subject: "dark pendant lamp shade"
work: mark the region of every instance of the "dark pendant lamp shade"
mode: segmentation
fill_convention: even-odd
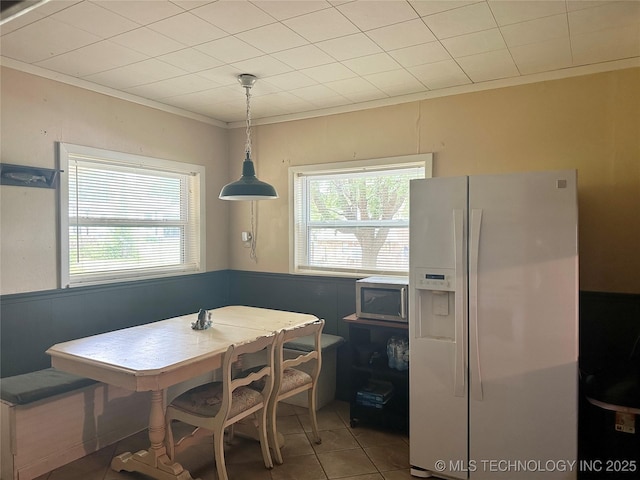
[[[261,181],[256,177],[254,165],[250,157],[251,150],[250,95],[249,91],[257,79],[254,75],[244,74],[238,77],[239,82],[246,91],[247,107],[247,130],[246,157],[243,162],[242,177],[236,181],[228,184],[223,187],[218,198],[225,200],[242,200],[247,201],[277,199],[278,195],[274,187],[267,183]]]
[[[238,180],[228,184],[222,188],[219,198],[226,200],[254,200],[277,199],[278,195],[274,187],[267,183],[259,180],[255,175],[254,165],[248,153],[243,163],[242,177]]]

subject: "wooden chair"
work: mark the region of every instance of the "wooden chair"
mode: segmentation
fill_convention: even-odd
[[[267,407],[274,383],[274,349],[282,333],[276,335],[261,337],[254,341],[229,347],[223,357],[221,372],[223,381],[210,383],[193,388],[175,398],[166,409],[166,431],[168,456],[173,460],[176,454],[197,442],[203,437],[213,435],[213,446],[217,472],[219,480],[228,480],[224,456],[224,432],[227,427],[252,414],[257,414],[258,418],[257,424],[264,463],[266,468],[273,468],[267,437]],[[234,364],[241,355],[256,353],[266,351],[266,364],[255,370],[233,378],[235,370]],[[192,432],[175,442],[171,425],[173,420],[178,420],[196,427]],[[262,380],[264,387],[259,390],[251,388],[247,385]]]
[[[273,451],[276,463],[282,464],[283,460],[277,436],[277,426],[276,415],[278,402],[304,391],[308,391],[308,408],[314,440],[316,444],[321,444],[316,415],[316,391],[318,378],[321,367],[321,335],[325,320],[321,320],[301,327],[284,329],[275,347],[275,382],[268,407],[269,443]],[[284,359],[284,344],[294,339],[310,335],[314,335],[314,349],[309,352],[303,352],[292,358]],[[297,368],[293,368],[310,361],[311,373],[307,373]]]

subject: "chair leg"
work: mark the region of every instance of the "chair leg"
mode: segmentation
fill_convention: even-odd
[[[314,440],[315,444],[321,444],[322,441],[320,436],[317,422],[316,411],[316,391],[315,386],[308,390],[308,409]]]
[[[264,462],[267,469],[273,469],[273,462],[270,453],[269,448],[269,444],[267,436],[267,406],[265,405],[262,409],[259,414],[259,426],[258,424],[259,431],[260,443]]]
[[[268,424],[268,442],[273,452],[275,463],[280,465],[283,464],[283,459],[277,433],[277,407],[278,403],[277,399],[272,399],[269,403],[267,414],[268,418],[267,422]]]
[[[218,480],[228,480],[228,478],[224,456],[224,429],[220,432],[215,432],[213,436],[213,444],[214,454],[216,465]]]

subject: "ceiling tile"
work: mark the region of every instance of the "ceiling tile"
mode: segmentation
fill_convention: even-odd
[[[409,0],[409,2],[419,15],[423,17],[429,15],[455,9],[481,1],[482,0],[435,0],[431,1],[419,0]]]
[[[500,29],[506,42],[509,47],[545,41],[569,36],[569,31],[566,14],[561,14],[505,26]]]
[[[331,8],[300,16],[283,21],[283,23],[306,39],[311,42],[317,42],[360,32],[358,28],[335,9]]]
[[[435,41],[435,37],[421,19],[417,19],[368,31],[366,34],[381,47],[385,50],[393,50],[420,44]]]
[[[126,90],[129,93],[147,98],[156,99],[207,90],[213,88],[210,81],[196,75],[183,75],[185,76],[176,77],[130,88]]]
[[[424,21],[437,38],[442,39],[488,29],[495,28],[496,24],[493,16],[489,8],[486,3],[478,3],[424,17]]]
[[[251,3],[247,2],[229,1],[224,0],[208,4],[190,11],[192,13],[212,24],[232,34],[245,31],[275,22],[275,19]]]
[[[523,45],[510,48],[511,54],[521,74],[531,74],[565,68],[572,66],[572,55],[569,37],[548,40],[543,42]]]
[[[33,9],[16,17],[5,23],[0,27],[0,34],[5,35],[46,17],[47,15],[42,14],[40,9]]]
[[[189,10],[211,3],[212,0],[170,0],[175,4],[188,11]]]
[[[458,58],[457,61],[460,66],[473,82],[478,82],[518,76],[519,73],[508,50],[503,50],[494,51]]]
[[[237,68],[243,71],[254,75],[259,78],[263,78],[269,76],[281,74],[292,70],[290,67],[277,59],[267,55],[262,56],[233,63],[232,66]]]
[[[303,1],[296,1],[286,0],[282,1],[272,0],[261,0],[255,4],[255,5],[276,19],[281,21],[290,18],[295,17],[316,11],[328,8],[332,8],[328,2],[324,1],[309,0]]]
[[[335,91],[331,89],[324,85],[313,85],[300,88],[293,88],[288,91],[293,94],[305,100],[313,103],[317,105],[324,100],[334,97],[337,95]]]
[[[232,36],[228,36],[220,39],[197,46],[196,49],[204,53],[220,60],[226,63],[231,63],[263,55],[263,52],[237,38]]]
[[[418,16],[414,9],[406,2],[382,1],[354,1],[337,7],[349,20],[362,30],[365,31],[407,21],[418,18]]]
[[[333,63],[330,64],[304,69],[301,72],[318,82],[323,83],[350,78],[357,76],[355,73],[340,63]]]
[[[52,57],[87,45],[102,40],[97,36],[48,17],[2,36],[2,55],[11,58],[27,63],[31,63],[47,59]]]
[[[106,40],[104,40],[58,56],[37,63],[38,66],[77,77],[81,77],[123,66],[133,63],[145,60],[147,57],[140,53]]]
[[[640,29],[635,26],[627,26],[623,27],[613,28],[570,37],[573,55],[573,61],[574,65],[583,65],[640,56]]]
[[[142,25],[158,21],[168,17],[182,13],[184,10],[170,1],[164,0],[153,0],[153,8],[148,0],[97,0],[92,3],[94,3]]]
[[[56,13],[51,18],[71,25],[99,36],[105,38],[120,34],[133,29],[138,28],[138,24],[111,11],[93,3],[84,1]]]
[[[566,6],[564,1],[552,0],[521,0],[517,1],[507,0],[489,0],[489,5],[497,22],[501,26],[517,23],[548,16],[566,13]]]
[[[393,70],[397,70],[400,66],[391,56],[386,53],[380,53],[372,55],[366,56],[343,61],[342,63],[360,76]]]
[[[324,109],[333,107],[337,107],[351,104],[352,102],[350,100],[343,96],[337,94],[334,96],[325,98],[321,100],[315,101],[309,101],[318,107]]]
[[[378,73],[364,76],[364,78],[383,92],[390,96],[403,95],[421,92],[425,87],[414,77],[404,69]]]
[[[54,14],[59,11],[70,7],[84,0],[67,0],[65,1],[52,1],[44,2],[37,6],[37,10],[41,15],[45,16],[49,16]]]
[[[155,59],[149,59],[144,61],[106,71],[85,77],[86,80],[95,82],[110,87],[118,89],[125,89],[174,77],[184,75],[186,72],[173,66]]]
[[[147,55],[153,57],[183,49],[185,45],[150,29],[145,27],[141,27],[120,35],[111,38],[112,41],[120,45]]]
[[[416,66],[408,69],[418,80],[432,90],[462,85],[471,83],[471,81],[454,60],[446,60],[444,61]]]
[[[281,23],[275,23],[237,34],[236,37],[257,48],[267,53],[272,53],[304,45],[308,43],[305,39]]]
[[[500,50],[507,47],[499,29],[492,29],[454,37],[442,40],[442,43],[446,49],[454,58],[482,53],[495,50]]]
[[[220,105],[229,104],[229,112],[232,113],[240,119],[245,117],[246,113],[246,108],[244,105],[243,91],[237,91],[237,88],[225,87],[219,87],[213,89],[169,97],[164,101],[170,101],[172,105],[192,111],[198,111],[204,114],[205,111],[214,112],[215,108],[212,111],[212,106]]]
[[[188,72],[197,72],[209,69],[223,64],[223,62],[192,48],[184,49],[162,55],[157,57],[158,59],[181,69]]]
[[[149,28],[170,38],[183,44],[191,46],[196,45],[221,38],[227,35],[227,33],[193,14],[186,12],[151,24],[150,23]]]
[[[264,81],[278,88],[278,89],[287,91],[300,88],[312,86],[317,84],[317,82],[308,76],[298,72],[289,72],[264,79]]]
[[[273,56],[287,64],[293,68],[301,69],[335,62],[335,59],[324,52],[314,45],[306,45],[303,46],[283,51],[274,53]]]
[[[256,103],[256,108],[264,108],[273,111],[274,109],[278,109],[278,113],[285,113],[284,109],[290,106],[294,107],[299,106],[303,108],[307,107],[307,102],[301,98],[294,95],[287,91],[281,91],[273,94],[262,96]],[[253,103],[252,108],[253,110]]]
[[[449,54],[439,42],[431,42],[429,43],[423,44],[392,51],[388,53],[404,67],[409,67],[429,63],[439,62],[451,58]]]
[[[586,8],[591,8],[605,4],[612,0],[567,0],[567,11],[571,11],[580,10]]]
[[[222,65],[214,68],[198,72],[198,75],[211,80],[217,84],[226,86],[231,85],[239,85],[238,80],[238,75],[245,73],[236,67],[229,65]]]
[[[386,94],[365,80],[359,77],[357,78],[346,79],[326,83],[327,86],[341,95],[353,101],[360,102],[373,100],[387,97]]]
[[[372,40],[362,33],[358,33],[344,37],[324,41],[315,44],[321,49],[337,60],[345,60],[361,56],[374,54],[382,51],[379,46],[375,44]]]
[[[622,2],[613,2],[593,8],[580,10],[569,13],[569,23],[572,36],[610,28],[633,25],[640,30],[640,2],[636,1],[626,1]]]

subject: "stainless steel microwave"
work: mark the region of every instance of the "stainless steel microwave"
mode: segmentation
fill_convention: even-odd
[[[379,277],[369,277],[356,281],[356,316],[362,318],[408,323],[408,277]]]

